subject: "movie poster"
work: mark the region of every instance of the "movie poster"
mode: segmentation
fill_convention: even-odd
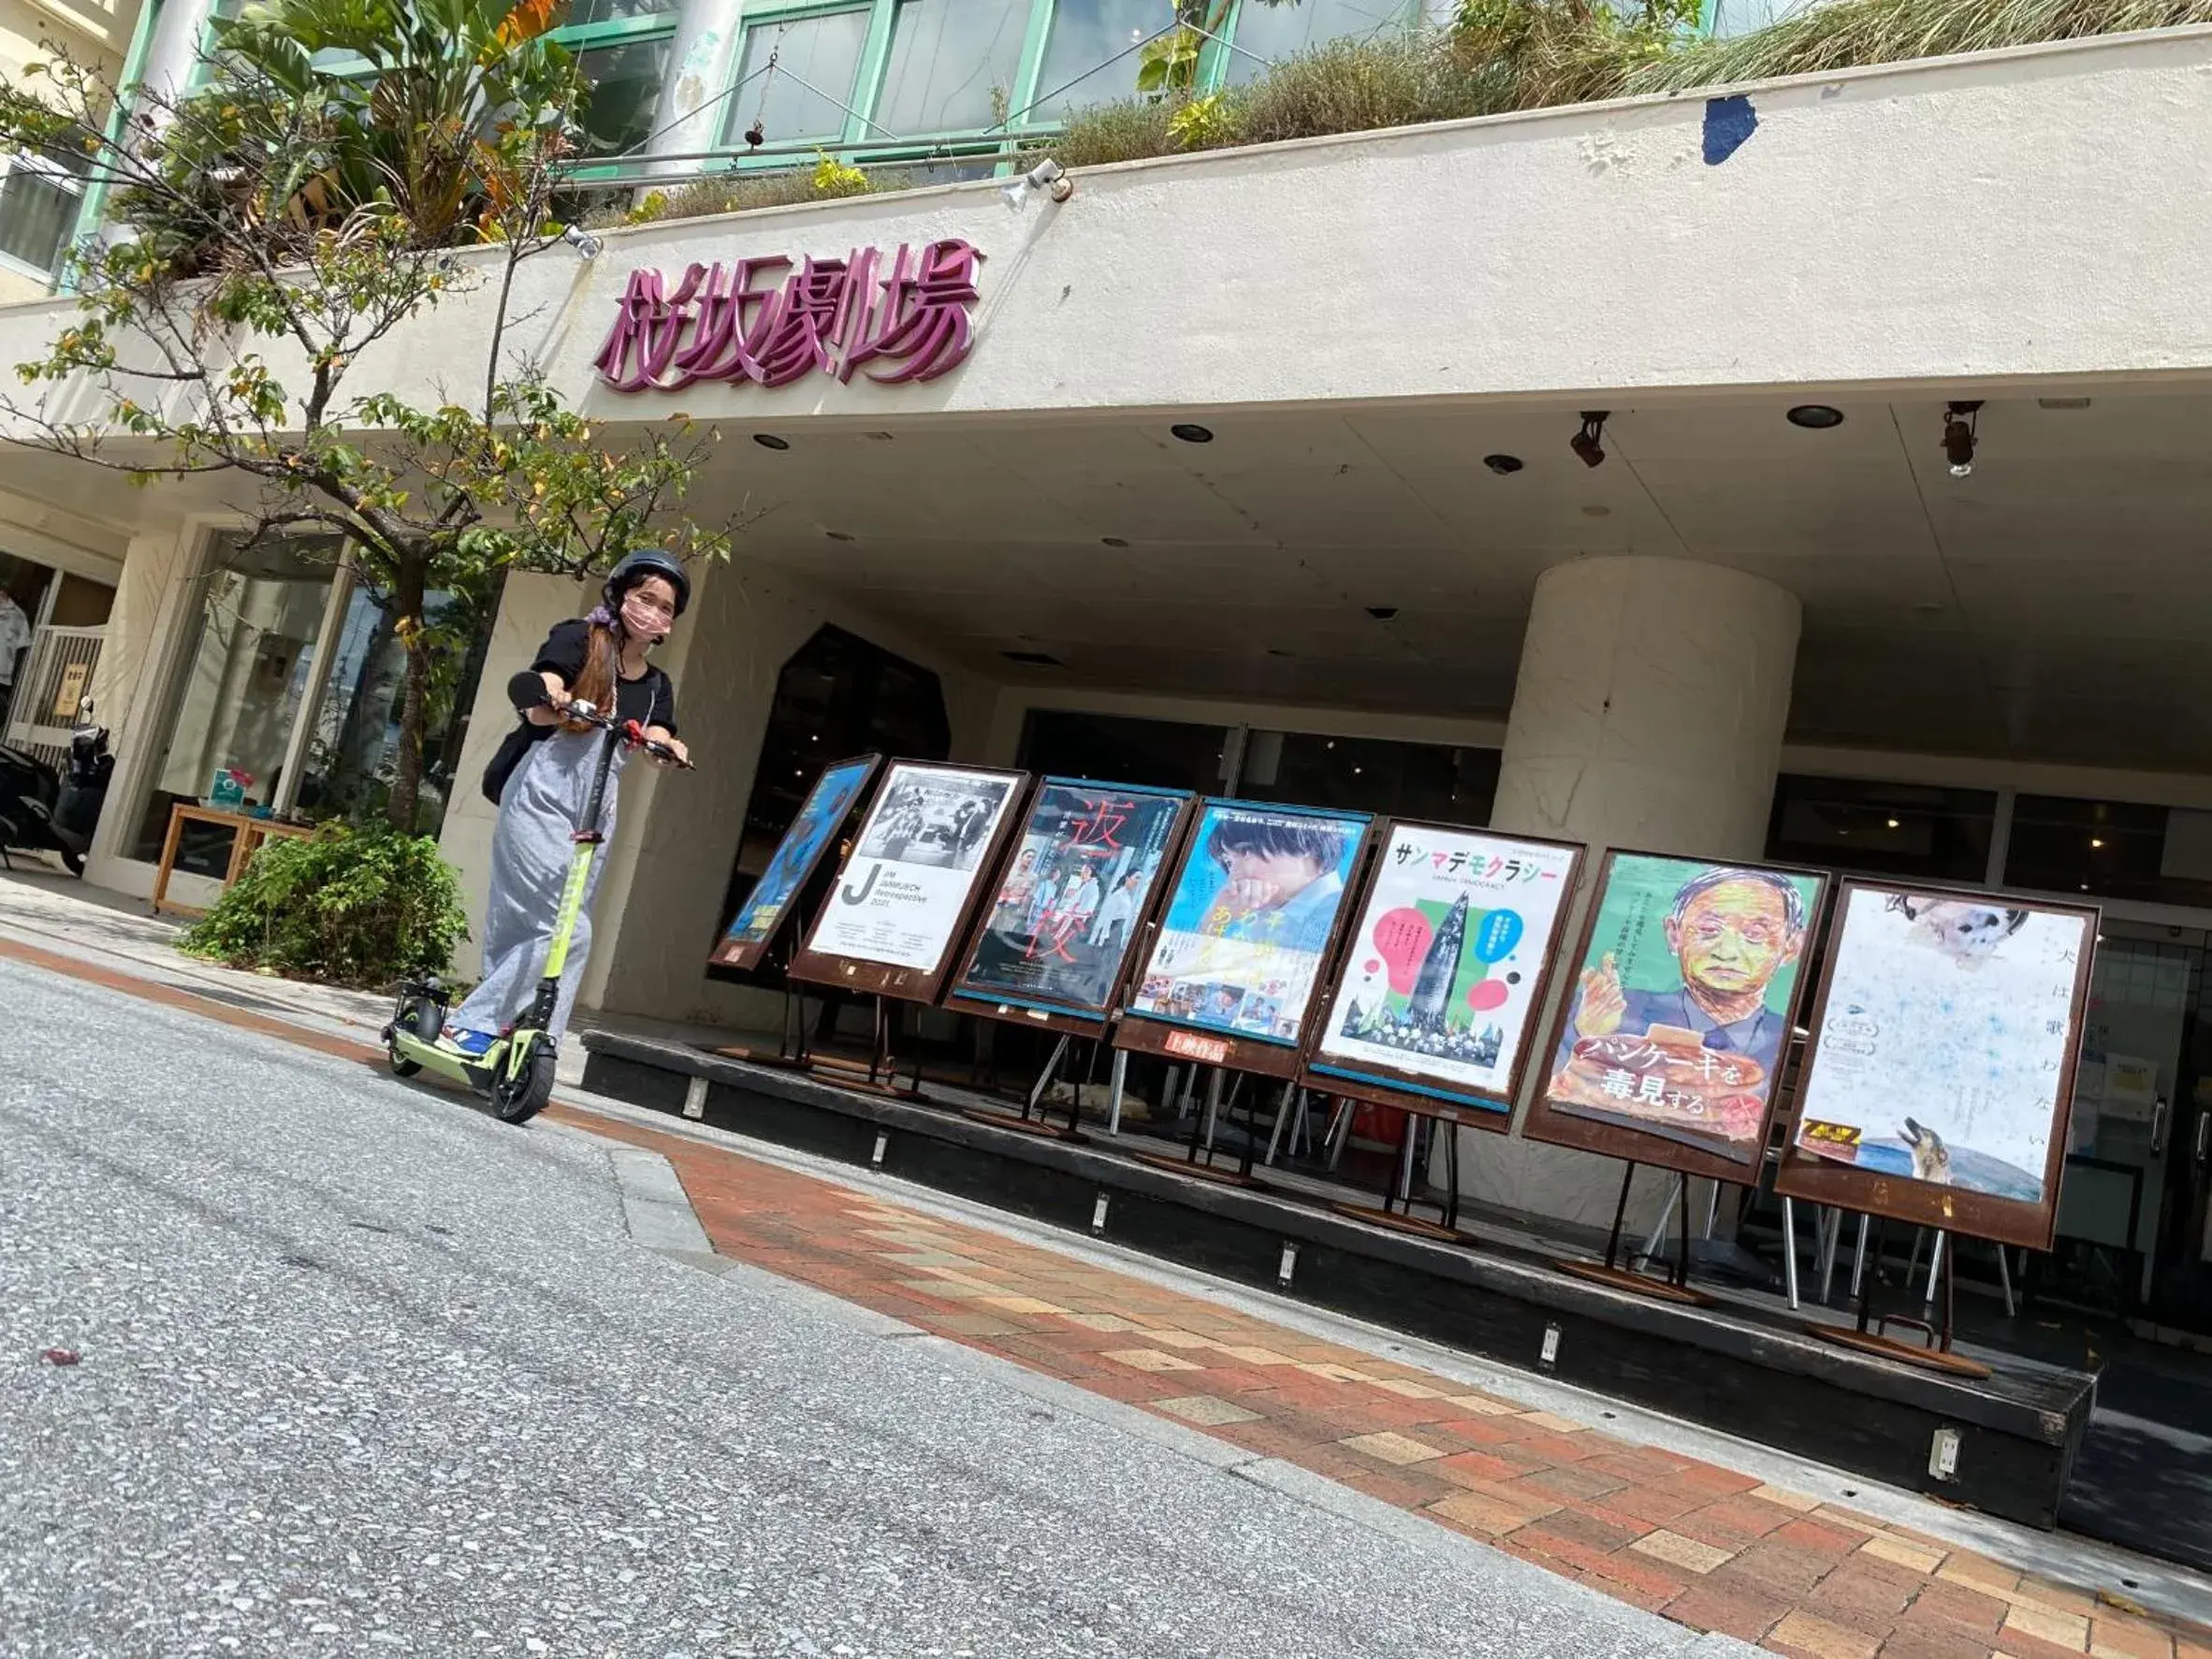
[[[1509,1113],[1512,1079],[1530,1042],[1549,958],[1571,895],[1579,850],[1555,844],[1521,842],[1476,831],[1398,823],[1375,865],[1372,885],[1345,959],[1341,983],[1310,1065],[1318,1072],[1387,1083],[1373,1068],[1413,1074],[1455,1096],[1492,1097],[1480,1102]]]
[[[1545,1089],[1544,1103],[1554,1111],[1624,1126],[1747,1163],[1763,1157],[1763,1127],[1787,1050],[1794,999],[1825,881],[1819,875],[1622,852],[1610,858]]]
[[[1163,866],[1186,793],[1048,779],[1041,788],[957,996],[975,999],[1103,1016]]]
[[[1366,815],[1210,800],[1205,804],[1156,941],[1128,1008],[1135,1014],[1274,1043],[1296,1046],[1369,821]]]
[[[858,841],[808,941],[809,950],[830,955],[930,972],[943,963],[979,876],[979,866],[1020,779],[1007,776],[896,761],[892,765],[861,829]]]
[[[712,960],[720,963],[771,938],[837,831],[846,820],[876,764],[874,757],[863,757],[836,764],[822,772],[766,867],[727,931]]]
[[[2093,943],[2093,920],[2087,914],[1854,885],[1841,908],[1822,1022],[1801,1092],[1797,1152],[1870,1171],[2031,1204],[2043,1202],[2049,1151],[2063,1106],[2062,1085],[2081,1038],[2074,1018],[2077,981]]]

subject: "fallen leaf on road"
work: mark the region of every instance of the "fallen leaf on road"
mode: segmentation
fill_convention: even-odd
[[[45,1361],[57,1366],[75,1366],[80,1362],[80,1354],[77,1351],[56,1347],[43,1350],[41,1357]]]

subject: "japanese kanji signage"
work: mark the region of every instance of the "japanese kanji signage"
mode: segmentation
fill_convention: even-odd
[[[1815,873],[1614,851],[1601,873],[1590,925],[1529,1134],[1552,1140],[1548,1113],[1633,1130],[1754,1169],[1764,1151],[1768,1117],[1787,1053],[1802,969],[1827,882]],[[1665,1154],[1630,1152],[1624,1143],[1619,1154],[1667,1167]]]
[[[1064,779],[1046,779],[1037,793],[1016,851],[1008,866],[955,997],[1101,1019],[1107,1014],[1150,903],[1188,794]]]
[[[622,392],[674,391],[709,381],[779,388],[818,371],[849,382],[856,372],[885,385],[930,381],[959,366],[972,346],[980,253],[966,240],[948,240],[894,250],[858,249],[840,258],[770,256],[691,264],[676,276],[649,267],[632,269],[613,324],[595,360],[601,381]]]
[[[1574,889],[1579,850],[1564,844],[1507,839],[1472,829],[1397,822],[1376,862],[1309,1068],[1322,1087],[1340,1078],[1510,1114],[1514,1083],[1535,1039],[1548,964]]]
[[[2098,916],[2092,910],[1852,881],[1844,886],[1782,1191],[1801,1185],[1830,1188],[1849,1171],[1854,1208],[2047,1248]]]

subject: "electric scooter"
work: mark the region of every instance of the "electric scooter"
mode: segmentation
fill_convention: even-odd
[[[400,988],[391,1024],[381,1033],[393,1073],[406,1079],[426,1070],[466,1085],[488,1099],[502,1122],[522,1125],[545,1108],[555,1085],[556,1042],[547,1030],[557,1007],[562,972],[592,866],[605,839],[598,828],[606,783],[618,745],[642,748],[671,764],[691,767],[665,746],[646,740],[634,723],[618,720],[577,700],[563,709],[564,719],[597,728],[605,733],[590,784],[541,982],[530,1010],[519,1023],[502,1033],[481,1055],[471,1055],[440,1042],[450,994],[436,978],[409,982]]]

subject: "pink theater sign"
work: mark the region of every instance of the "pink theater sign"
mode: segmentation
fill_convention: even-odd
[[[677,279],[644,267],[632,270],[615,321],[595,360],[600,379],[619,391],[678,390],[706,381],[782,387],[817,371],[848,382],[857,371],[883,385],[930,381],[963,362],[972,344],[977,269],[983,256],[965,240],[945,240],[912,248],[903,243],[889,256],[878,249],[856,250],[843,259],[762,257],[689,266]]]

